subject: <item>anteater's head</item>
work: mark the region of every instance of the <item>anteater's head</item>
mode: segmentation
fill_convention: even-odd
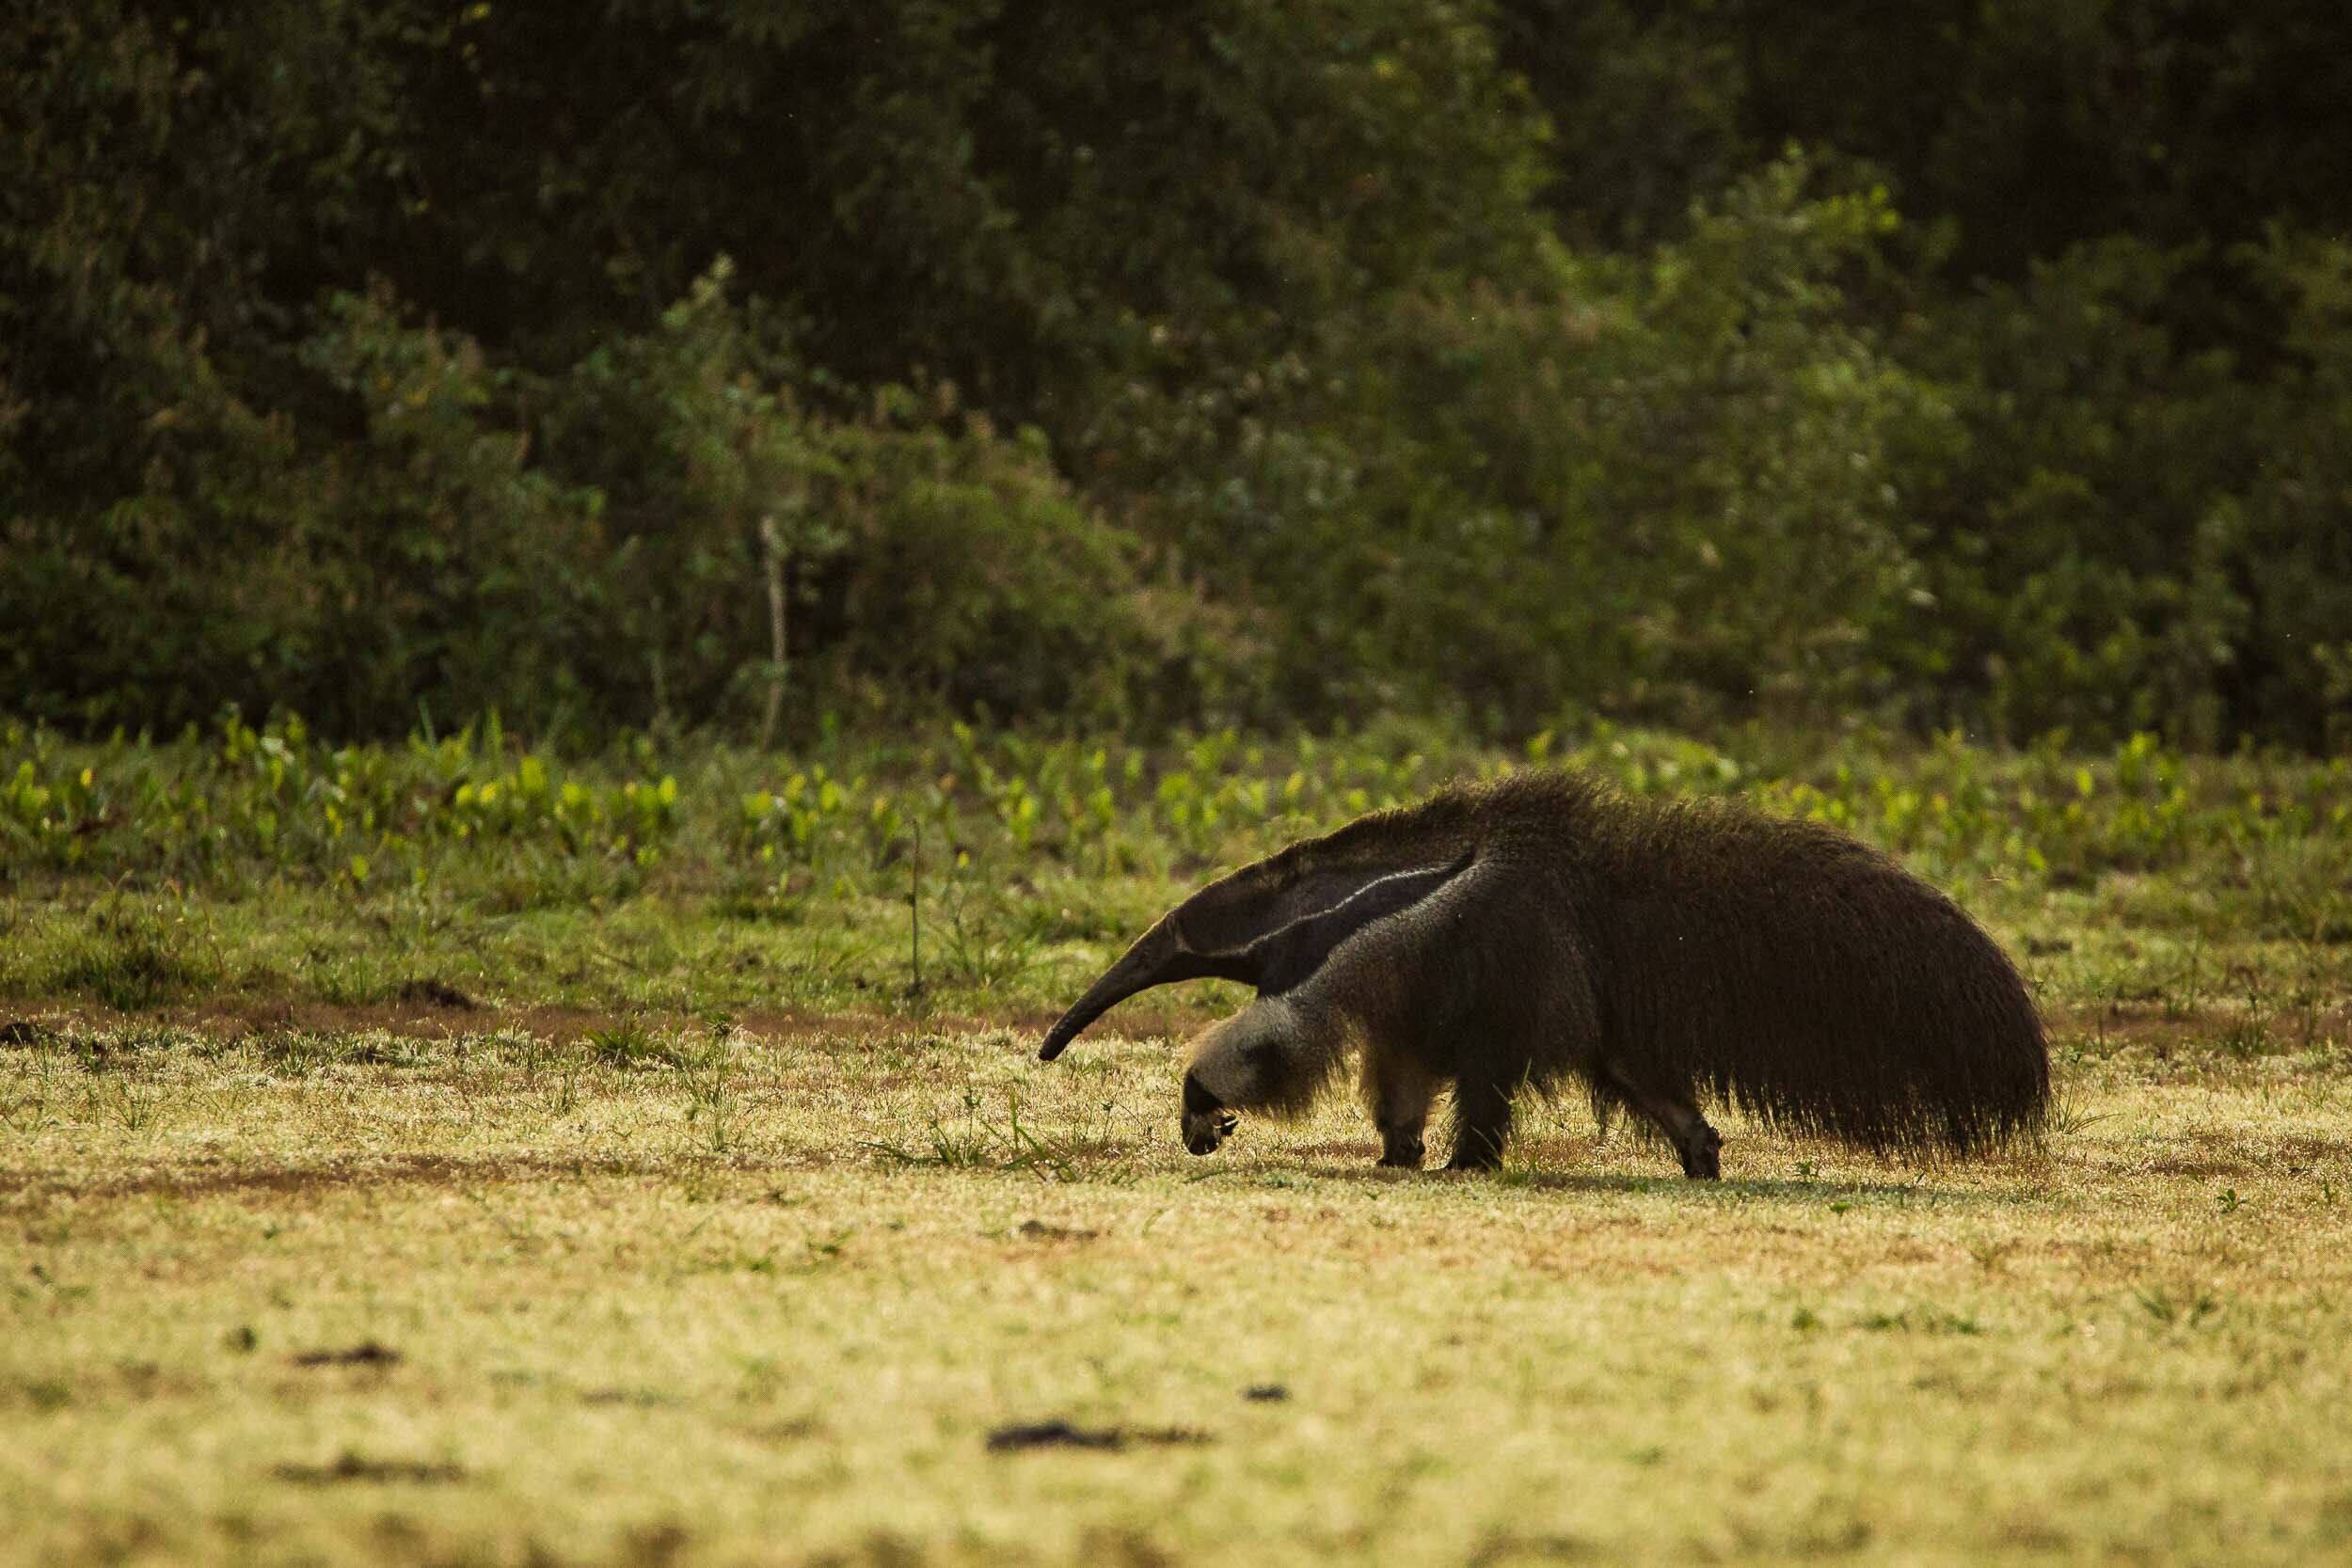
[[[1040,1059],[1052,1061],[1098,1017],[1126,998],[1152,988],[1198,978],[1218,978],[1257,987],[1263,1000],[1276,999],[1313,980],[1331,959],[1375,927],[1420,910],[1470,869],[1476,857],[1473,846],[1406,845],[1390,854],[1375,836],[1348,863],[1323,866],[1295,848],[1216,880],[1155,922],[1054,1024],[1040,1046]]]
[[[1379,928],[1402,931],[1476,862],[1475,846],[1459,833],[1436,841],[1426,832],[1396,843],[1387,819],[1375,817],[1329,839],[1296,847],[1213,882],[1155,922],[1055,1023],[1041,1042],[1040,1057],[1051,1062],[1098,1017],[1129,996],[1156,986],[1214,977],[1258,988],[1258,1001],[1198,1037],[1184,1080],[1182,1126],[1185,1145],[1195,1155],[1212,1153],[1235,1128],[1240,1110],[1298,1115],[1335,1069],[1348,1038],[1344,992],[1353,982],[1329,980],[1335,957],[1368,953]],[[1401,935],[1388,939],[1394,956]]]
[[[1283,998],[1262,998],[1242,1012],[1210,1026],[1195,1039],[1184,1081],[1181,1125],[1185,1148],[1196,1156],[1214,1152],[1236,1128],[1238,1112],[1247,1110],[1291,1116],[1305,1108],[1327,1074],[1328,1064],[1305,1045],[1293,1007]]]

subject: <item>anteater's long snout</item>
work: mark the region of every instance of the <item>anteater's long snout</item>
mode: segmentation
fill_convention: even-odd
[[[1255,978],[1245,959],[1209,958],[1188,950],[1171,915],[1157,922],[1055,1023],[1041,1045],[1040,1060],[1053,1061],[1074,1037],[1113,1006],[1136,992],[1173,982],[1212,976],[1247,980]]]
[[[1073,1038],[1108,1009],[1134,993],[1163,982],[1166,964],[1179,950],[1180,942],[1165,919],[1145,932],[1117,962],[1113,964],[1051,1028],[1040,1048],[1040,1060],[1055,1060]]]

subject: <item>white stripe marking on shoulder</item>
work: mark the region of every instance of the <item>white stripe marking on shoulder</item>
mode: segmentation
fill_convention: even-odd
[[[1468,895],[1469,885],[1486,863],[1483,859],[1474,859],[1461,872],[1438,886],[1427,896],[1397,911],[1369,923],[1333,947],[1309,979],[1279,1000],[1296,1000],[1317,1006],[1325,1000],[1316,990],[1366,940],[1377,935],[1413,940],[1415,929],[1445,917],[1453,905]]]
[[[1369,895],[1385,884],[1446,869],[1447,862],[1391,873],[1355,886],[1331,902],[1298,916],[1239,945],[1200,953],[1204,957],[1228,957],[1246,951],[1250,947],[1268,941],[1309,922],[1321,919]],[[1408,913],[1442,894],[1461,879],[1476,869],[1480,862],[1474,858],[1462,870],[1437,886],[1427,895],[1395,913]],[[1367,927],[1384,924],[1395,914],[1370,923]]]

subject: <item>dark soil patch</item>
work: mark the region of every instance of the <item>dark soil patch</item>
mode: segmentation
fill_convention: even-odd
[[[1057,1448],[1117,1451],[1132,1446],[1194,1446],[1211,1442],[1210,1434],[1187,1428],[1138,1429],[1120,1426],[1089,1428],[1057,1419],[1043,1422],[1009,1424],[993,1429],[987,1437],[987,1449],[993,1452],[1010,1452]]]
[[[213,1002],[183,1010],[174,1022],[230,1040],[293,1029],[326,1034],[376,1031],[432,1041],[491,1030],[563,1041],[633,1024],[660,1034],[683,1031],[701,1023],[700,1013],[559,1005],[494,1006],[453,990],[463,1003],[441,1000],[421,988],[438,982],[409,982],[392,1003],[350,1005],[284,998]],[[798,1041],[846,1036],[891,1036],[919,1029],[924,1033],[976,1032],[1006,1025],[1007,1020],[932,1017],[915,1020],[878,1011],[818,1012],[751,1010],[735,1015],[736,1028],[755,1038]],[[93,1012],[91,1022],[114,1022],[110,1016]]]
[[[2221,1136],[2205,1132],[2191,1132],[2153,1149],[2133,1167],[2147,1174],[2195,1179],[2228,1178],[2249,1179],[2284,1173],[2298,1175],[2352,1165],[2352,1140],[2302,1134]]]
[[[331,1189],[358,1189],[399,1185],[479,1186],[545,1179],[640,1178],[656,1173],[653,1166],[642,1162],[518,1157],[472,1159],[421,1154],[378,1157],[342,1165],[222,1167],[197,1165],[87,1181],[50,1179],[32,1181],[11,1193],[0,1181],[0,1199],[37,1202],[60,1196],[86,1200],[161,1195],[182,1199],[246,1193],[295,1196]]]
[[[594,1406],[620,1406],[641,1409],[649,1409],[675,1406],[684,1402],[675,1396],[643,1388],[598,1387],[586,1390],[580,1395],[581,1402]]]
[[[442,1484],[463,1481],[469,1473],[458,1464],[370,1459],[347,1449],[335,1460],[325,1465],[284,1464],[274,1468],[273,1475],[280,1481],[306,1485],[405,1482],[423,1484]]]
[[[291,1358],[294,1365],[307,1368],[345,1367],[389,1368],[398,1365],[403,1359],[401,1353],[377,1341],[371,1339],[350,1348],[316,1349],[296,1354]]]
[[[157,1013],[129,1014],[103,1006],[65,1006],[55,1027],[21,1021],[0,1037],[0,1044],[41,1045],[55,1041],[60,1031],[106,1030],[164,1021],[230,1043],[293,1031],[329,1035],[371,1032],[434,1041],[496,1030],[564,1042],[632,1022],[657,1032],[682,1032],[700,1025],[702,1014],[559,1004],[496,1006],[431,978],[406,982],[390,1001],[373,1004],[341,1004],[278,994],[217,994]],[[735,1014],[735,1027],[755,1040],[796,1043],[866,1042],[901,1037],[966,1034],[1009,1028],[1021,1037],[1041,1037],[1059,1014],[1017,1005],[989,1017],[955,1012],[903,1013],[882,1007],[834,1010],[750,1009]],[[1104,1036],[1130,1040],[1186,1037],[1219,1015],[1216,1009],[1138,1007]]]
[[[398,1000],[406,1003],[426,1005],[456,1011],[477,1011],[484,1006],[474,998],[456,987],[438,978],[423,977],[405,981],[396,993]]]

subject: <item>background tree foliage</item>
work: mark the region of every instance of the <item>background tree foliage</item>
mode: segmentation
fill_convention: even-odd
[[[1406,705],[1506,731],[1581,708],[1675,720],[1863,714],[1903,722],[2334,746],[2352,736],[2352,20],[2320,0],[1956,0],[1789,10],[1734,0],[1324,0],[1110,8],[1038,0],[606,0],[588,6],[262,0],[239,7],[27,0],[0,36],[0,708],[83,726],[180,724],[230,703],[296,707],[345,734],[494,707],[539,727],[750,722],[781,677],[791,720],[937,703],[1046,721],[1324,720]],[[771,578],[785,588],[787,666],[773,661]]]

